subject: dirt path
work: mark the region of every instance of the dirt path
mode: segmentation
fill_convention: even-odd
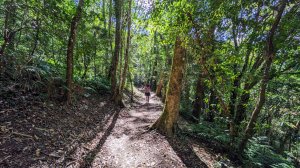
[[[130,111],[122,111],[111,134],[107,139],[103,146],[97,154],[91,164],[92,167],[117,167],[121,168],[136,167],[184,167],[184,165],[173,150],[169,146],[167,141],[160,135],[155,132],[147,132],[148,126],[158,118],[162,109],[161,103],[157,99],[152,97],[149,104],[136,104]]]
[[[153,130],[149,132],[149,127],[161,114],[163,108],[160,99],[155,96],[152,96],[149,104],[145,104],[144,94],[137,90],[134,103],[129,107],[122,109],[115,107],[113,103],[109,101],[109,95],[94,96],[79,99],[74,106],[67,108],[62,104],[43,103],[39,100],[29,101],[22,102],[33,102],[33,104],[25,104],[19,103],[17,107],[13,107],[8,104],[1,117],[2,123],[0,133],[1,140],[0,143],[0,167],[22,167],[41,168],[56,167],[83,168],[87,167],[130,168],[134,168],[161,167],[165,168],[204,167],[211,167],[209,154],[201,149],[197,149],[189,140],[184,137],[177,137],[167,138]],[[3,103],[10,102],[10,100],[3,99]],[[9,113],[11,109],[15,109],[14,113]],[[26,106],[26,109],[21,107]]]
[[[93,140],[88,143],[83,145],[77,149],[71,157],[76,159],[66,164],[67,167],[99,167],[120,168],[155,167],[175,167],[179,168],[184,167],[206,167],[206,165],[201,162],[195,154],[193,155],[190,154],[191,150],[187,147],[177,143],[176,140],[172,141],[168,140],[163,136],[154,131],[148,131],[149,126],[159,117],[162,111],[162,105],[158,97],[152,96],[149,105],[145,103],[142,93],[139,93],[138,103],[136,103],[130,108],[125,109],[111,117],[104,128],[105,132],[100,132]]]

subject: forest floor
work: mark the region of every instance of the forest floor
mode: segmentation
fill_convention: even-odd
[[[220,154],[216,153],[195,140],[185,137],[177,137],[167,138],[153,130],[149,132],[149,127],[160,115],[162,111],[162,104],[159,98],[152,96],[148,105],[144,102],[144,96],[140,91],[136,90],[134,103],[127,107],[122,109],[116,107],[109,100],[109,94],[99,96],[93,95],[80,97],[70,108],[59,102],[45,102],[40,99],[37,93],[16,92],[14,86],[1,91],[1,95],[0,104],[0,127],[0,167],[115,167],[121,168],[134,167],[216,167],[218,160]]]

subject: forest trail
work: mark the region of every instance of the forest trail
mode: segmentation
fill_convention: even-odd
[[[150,125],[160,116],[163,107],[160,99],[155,96],[151,96],[149,105],[145,103],[144,96],[139,90],[137,94],[138,100],[131,107],[122,110],[109,119],[104,129],[105,131],[100,133],[91,141],[78,148],[71,158],[78,158],[66,164],[67,167],[107,167],[112,168],[116,167],[120,168],[153,167],[175,167],[179,168],[184,167],[207,167],[195,154],[191,154],[192,151],[185,145],[180,144],[175,140],[167,140],[166,138],[155,131],[148,131]]]
[[[139,102],[134,104],[131,109],[121,111],[117,120],[114,128],[101,149],[97,154],[91,164],[92,167],[125,167],[123,168],[132,167],[155,167],[159,166],[164,167],[184,167],[180,160],[167,144],[163,137],[155,132],[147,132],[149,125],[155,121],[159,116],[162,110],[162,106],[158,98],[152,97],[149,104],[145,103],[143,95],[139,95]]]
[[[149,126],[156,121],[161,114],[163,107],[161,100],[152,93],[149,104],[145,104],[144,94],[140,91],[136,89],[135,94],[135,102],[129,107],[122,109],[117,108],[109,99],[109,95],[92,96],[78,100],[76,104],[71,108],[66,108],[63,104],[51,102],[43,103],[38,98],[31,95],[24,96],[19,96],[21,101],[16,101],[14,97],[8,97],[1,102],[7,104],[3,112],[2,120],[4,124],[1,128],[6,128],[7,131],[0,134],[2,140],[0,145],[1,153],[0,167],[30,167],[34,168],[47,167],[68,167],[72,168],[87,167],[107,167],[112,168],[116,167],[120,168],[125,167],[135,168],[140,167],[174,167],[178,168],[187,167],[215,167],[216,159],[216,152],[212,152],[202,144],[187,137],[177,137],[167,138],[153,130],[149,132]],[[12,100],[17,102],[17,106],[8,105]],[[187,124],[183,121],[179,120],[180,123]],[[8,112],[15,111],[14,115]]]
[[[225,1],[207,0],[203,1],[171,0],[99,0],[95,1],[81,0],[0,0],[0,24],[2,31],[0,38],[0,168],[51,168],[126,167],[130,168],[141,167],[207,167],[211,168],[242,167],[300,167],[300,47],[300,7],[299,0],[245,1]],[[150,104],[145,104],[143,91],[135,88],[145,84],[157,89],[159,97],[167,98],[163,102],[152,93]],[[157,130],[148,128],[157,121],[154,126]]]

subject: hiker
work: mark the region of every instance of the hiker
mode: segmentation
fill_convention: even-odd
[[[149,103],[150,92],[151,88],[150,90],[150,84],[146,84],[146,86],[144,88],[145,90],[146,102]]]

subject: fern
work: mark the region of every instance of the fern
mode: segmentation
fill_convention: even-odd
[[[262,167],[287,168],[292,168],[294,167],[292,163],[288,160],[280,155],[274,152],[272,147],[268,145],[262,144],[261,144],[259,139],[257,138],[253,138],[253,139],[249,141],[249,144],[247,149],[245,153],[246,157],[246,161],[245,159],[246,165],[248,165],[250,167]]]

